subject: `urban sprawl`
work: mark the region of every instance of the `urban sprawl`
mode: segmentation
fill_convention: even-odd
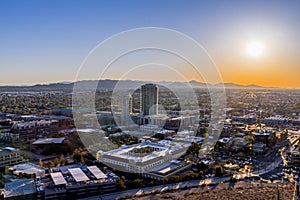
[[[299,195],[300,149],[300,90],[271,88],[226,87],[226,114],[221,122],[222,126],[214,145],[206,154],[201,153],[206,140],[215,136],[215,130],[211,125],[212,100],[208,89],[204,87],[193,87],[198,101],[198,105],[189,105],[189,93],[183,89],[179,90],[186,99],[181,99],[166,87],[158,84],[149,83],[143,85],[134,91],[123,93],[119,99],[112,99],[113,92],[110,88],[97,90],[95,96],[95,114],[88,110],[73,110],[72,92],[58,86],[54,89],[34,90],[18,88],[5,88],[0,90],[0,187],[0,199],[67,199],[102,198],[121,199],[209,185],[216,185],[226,182],[235,183],[241,181],[255,180],[260,183],[265,182],[294,185],[295,196]],[[74,118],[79,112],[83,119],[75,123]],[[97,124],[90,121],[91,114],[96,116]],[[185,106],[193,109],[184,111]]]

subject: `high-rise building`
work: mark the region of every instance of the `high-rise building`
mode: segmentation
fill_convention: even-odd
[[[132,113],[132,97],[129,93],[128,95],[123,96],[122,101],[122,124],[125,125],[129,125],[127,124],[131,122],[130,114],[131,115]]]
[[[146,84],[141,87],[140,104],[140,112],[144,115],[154,115],[158,114],[158,89],[157,85],[153,84]]]

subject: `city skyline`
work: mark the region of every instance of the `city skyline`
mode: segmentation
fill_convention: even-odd
[[[1,23],[0,42],[0,62],[1,68],[0,85],[29,85],[68,81],[72,82],[76,80],[76,73],[83,60],[96,45],[113,35],[131,29],[145,27],[161,27],[175,30],[183,33],[193,38],[205,48],[218,67],[224,82],[230,82],[245,85],[254,84],[262,86],[289,88],[300,88],[298,74],[300,74],[300,58],[296,56],[300,51],[297,37],[300,33],[299,14],[300,3],[295,1],[255,1],[251,2],[243,1],[231,3],[216,1],[205,2],[189,1],[145,1],[141,3],[137,1],[116,2],[96,1],[77,1],[73,2],[65,1],[25,1],[2,1],[0,8]],[[191,76],[186,78],[190,81],[195,79]],[[140,78],[145,81],[145,76]],[[167,81],[178,81],[171,79]]]

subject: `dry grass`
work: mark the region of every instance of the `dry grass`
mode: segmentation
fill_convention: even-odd
[[[214,188],[207,187],[201,188],[202,187],[197,188],[193,188],[188,190],[184,190],[173,192],[169,192],[162,194],[151,195],[140,197],[130,198],[133,200],[147,200],[151,199],[160,200],[181,200],[185,199],[192,200],[197,200],[201,199],[202,200],[275,200],[277,197],[277,184],[265,183],[262,186],[258,183],[251,183],[239,182],[233,187],[231,187],[227,184],[223,184],[218,186]],[[293,185],[280,185],[278,187],[280,194],[280,200],[292,200],[293,194]]]

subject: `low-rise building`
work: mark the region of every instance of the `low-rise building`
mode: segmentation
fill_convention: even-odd
[[[293,119],[292,122],[293,125],[296,126],[300,126],[300,118],[296,118],[298,119]]]
[[[40,138],[32,143],[34,145],[41,145],[56,144],[62,144],[65,139],[64,137],[59,137],[61,138]]]
[[[249,115],[239,116],[232,116],[232,120],[235,122],[241,122],[249,124],[253,124],[257,122],[257,116],[254,114],[247,114]]]
[[[143,176],[147,176],[148,173],[152,173],[158,170],[155,169],[161,168],[171,163],[171,161],[177,159],[186,153],[186,151],[190,144],[176,142],[154,143],[147,140],[141,142],[141,143],[129,146],[124,145],[120,148],[105,152],[101,151],[98,151],[97,156],[97,160],[106,165],[116,169],[122,171],[141,174]]]
[[[231,147],[231,151],[235,151],[235,152],[243,150],[243,149],[249,145],[249,142],[244,139],[245,138],[235,137],[237,138],[233,138],[232,146]]]
[[[9,173],[11,173],[20,177],[25,177],[40,178],[44,176],[45,174],[45,168],[39,166],[32,163],[23,163],[25,164],[21,164],[15,165],[11,167],[7,167],[6,171]]]
[[[50,169],[50,173],[43,178],[37,182],[37,199],[43,199],[47,200],[52,199],[76,199],[91,196],[98,195],[103,193],[112,192],[116,190],[116,180],[110,177],[110,175],[105,174],[96,166],[69,165],[67,166],[56,167]]]
[[[34,120],[32,121],[17,121],[13,122],[13,124],[11,128],[12,133],[16,133],[19,134],[19,137],[25,140],[29,140],[34,139],[39,136],[39,137],[48,136],[57,133],[58,129],[58,121],[56,120]]]
[[[6,119],[2,119],[1,121],[0,119],[0,140],[6,142],[17,142],[19,139],[19,134],[11,131],[11,128],[12,124],[11,120]]]
[[[276,142],[276,132],[274,130],[266,129],[267,130],[262,129],[260,130],[256,130],[250,134],[253,136],[255,142],[260,142],[264,143],[268,146],[271,146],[275,144]]]
[[[165,179],[170,177],[191,167],[192,166],[191,162],[190,164],[183,161],[173,160],[172,161],[163,165],[155,167],[151,171],[144,174],[142,175],[147,178],[151,178],[157,180],[164,181]]]
[[[162,129],[158,131],[153,135],[154,138],[165,139],[168,137],[171,137],[175,135],[176,133],[175,131],[171,130]]]
[[[6,167],[7,166],[11,166],[22,163],[26,162],[26,161],[23,157],[20,150],[10,147],[7,147],[0,149],[0,168]]]
[[[220,139],[219,139],[217,143],[217,145],[218,147],[223,149],[225,150],[229,150],[233,142],[232,138],[225,137]]]
[[[297,165],[299,166],[300,164],[300,148],[299,143],[300,145],[300,141],[299,138],[294,146],[293,144],[293,147],[290,152],[290,160],[292,164]]]
[[[266,150],[266,144],[265,144],[261,142],[257,142],[259,143],[255,143],[252,145],[252,149],[253,153],[258,154],[263,154]]]
[[[19,180],[14,180],[8,183],[6,183],[4,188],[0,190],[1,191],[0,195],[0,199],[11,200],[16,200],[20,199],[32,200],[36,199],[36,192],[35,183],[34,179],[17,179]]]

